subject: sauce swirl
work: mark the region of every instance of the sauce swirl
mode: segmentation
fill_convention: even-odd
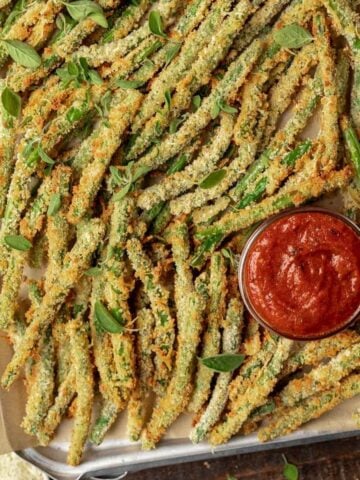
[[[247,254],[244,266],[244,280],[249,301],[259,316],[271,328],[280,334],[293,338],[306,339],[316,338],[336,332],[344,326],[359,308],[360,302],[360,238],[350,226],[335,216],[322,212],[312,211],[291,214],[277,219],[255,238]]]

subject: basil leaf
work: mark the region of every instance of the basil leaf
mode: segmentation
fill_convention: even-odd
[[[179,172],[183,170],[187,163],[187,156],[186,154],[182,154],[180,157],[175,159],[175,160],[170,166],[167,171],[167,174],[173,174],[177,172]]]
[[[2,104],[4,108],[7,113],[14,117],[18,117],[20,115],[21,109],[21,100],[20,96],[7,87],[6,86],[2,92],[1,97]]]
[[[100,267],[92,267],[85,271],[84,274],[89,277],[96,277],[100,276],[102,272]]]
[[[50,216],[54,216],[60,210],[61,206],[61,195],[58,193],[54,193],[56,194],[53,194],[50,200],[48,209],[47,214]]]
[[[167,49],[165,57],[166,61],[165,66],[168,66],[169,62],[170,63],[180,50],[182,45],[180,44],[182,43],[172,43],[167,46]]]
[[[283,470],[283,474],[285,479],[288,480],[298,480],[299,478],[299,474],[298,469],[295,465],[288,462],[286,456],[282,455],[285,464]]]
[[[151,11],[149,17],[149,28],[151,32],[155,35],[165,38],[167,38],[167,36],[164,31],[162,18],[159,12],[157,11]]]
[[[106,308],[100,301],[95,301],[95,316],[97,321],[102,328],[104,330],[110,333],[119,333],[123,332],[124,328],[123,327]]]
[[[210,369],[219,372],[231,372],[238,368],[243,362],[245,358],[245,356],[241,354],[230,354],[225,353],[214,356],[200,359],[201,363]]]
[[[4,44],[9,55],[16,63],[22,66],[30,68],[35,68],[41,66],[41,58],[33,47],[25,43],[18,40],[11,40],[3,39],[0,41]]]
[[[76,0],[70,3],[66,2],[62,2],[66,7],[69,14],[75,21],[80,21],[90,16],[96,23],[105,28],[109,26],[102,9],[100,5],[90,0]]]
[[[195,95],[192,99],[192,104],[195,110],[195,111],[201,106],[202,100],[202,99],[200,95]]]
[[[90,82],[95,85],[101,85],[103,82],[102,78],[96,70],[92,69],[93,70],[89,70],[88,75]]]
[[[132,187],[132,183],[130,181],[129,183],[125,185],[122,189],[113,196],[113,200],[116,202],[121,200],[128,194]]]
[[[213,188],[215,186],[225,177],[227,173],[225,169],[221,169],[211,173],[199,184],[200,188],[207,189]]]
[[[137,89],[141,87],[144,83],[143,81],[133,81],[121,79],[120,79],[116,81],[116,85],[124,89]]]
[[[37,150],[38,153],[40,157],[43,161],[49,165],[54,165],[55,163],[55,161],[50,157],[49,157],[43,149],[41,145],[39,143]]]
[[[305,29],[297,23],[293,23],[275,31],[273,35],[274,41],[282,47],[289,48],[299,48],[311,42],[312,42],[313,38],[308,30]]]
[[[165,103],[168,109],[169,111],[171,107],[171,92],[168,90],[166,90],[164,95],[165,99]]]
[[[10,248],[21,251],[25,251],[29,250],[32,246],[31,242],[24,237],[20,235],[7,235],[9,236],[5,236],[4,240],[5,242]]]

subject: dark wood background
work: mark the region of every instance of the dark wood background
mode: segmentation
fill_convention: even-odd
[[[228,476],[232,476],[239,480],[283,480],[283,460],[281,454],[285,454],[289,462],[296,464],[299,470],[301,480],[360,480],[360,436],[352,438],[315,444],[234,456],[212,460],[178,464],[173,466],[151,469],[129,475],[126,480],[227,480]]]

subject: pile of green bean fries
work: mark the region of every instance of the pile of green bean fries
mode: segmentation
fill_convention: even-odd
[[[277,336],[261,328],[244,309],[237,287],[237,263],[246,239],[259,222],[288,207],[303,204],[340,190],[345,214],[360,222],[360,30],[353,0],[74,0],[0,0],[0,110],[0,268],[2,279],[0,298],[0,329],[13,347],[13,356],[1,378],[1,386],[7,390],[19,376],[25,379],[28,394],[22,428],[47,446],[64,416],[74,417],[68,457],[71,466],[79,463],[87,441],[99,445],[122,411],[127,410],[127,434],[132,441],[140,440],[144,449],[154,448],[180,413],[191,412],[195,416],[190,438],[195,443],[207,438],[212,445],[224,443],[234,435],[257,431],[262,442],[287,434],[360,392],[360,334],[355,327],[323,340],[301,344]],[[306,128],[317,115],[321,129],[315,138],[307,138]],[[94,402],[100,403],[100,414],[94,415]]]

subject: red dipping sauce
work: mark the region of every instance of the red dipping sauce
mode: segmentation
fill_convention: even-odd
[[[329,211],[318,209],[299,209],[275,217],[262,226],[253,234],[245,248],[240,267],[240,281],[243,297],[251,313],[266,326],[286,337],[303,340],[321,338],[337,332],[349,324],[360,311],[360,232],[354,224],[341,216]]]

